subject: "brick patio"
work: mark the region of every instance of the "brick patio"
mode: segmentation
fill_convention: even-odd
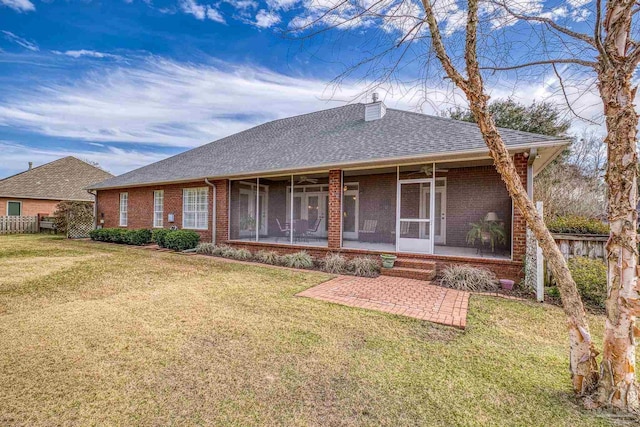
[[[376,278],[368,278],[348,276],[340,276],[299,293],[297,296],[306,297],[354,307],[376,310],[420,319],[465,329],[469,297],[470,293],[432,285],[424,281],[394,277],[381,276]]]

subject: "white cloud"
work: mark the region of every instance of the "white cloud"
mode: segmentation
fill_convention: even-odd
[[[0,0],[0,4],[7,7],[19,12],[24,12],[35,11],[36,8],[32,2],[28,0]]]
[[[163,154],[133,150],[125,150],[115,147],[107,147],[99,151],[93,150],[73,150],[63,147],[55,147],[39,148],[0,140],[0,149],[2,153],[1,176],[6,176],[26,170],[28,162],[33,162],[35,166],[44,164],[66,156],[71,156],[88,161],[96,162],[104,169],[117,175],[169,157]]]
[[[13,33],[8,31],[2,30],[1,32],[3,33],[6,39],[19,45],[28,50],[33,51],[39,51],[39,48],[37,44],[20,37]]]
[[[594,0],[568,0],[568,4],[573,7],[576,8],[578,8],[586,5],[592,2]]]
[[[262,9],[263,10],[259,10],[256,16],[255,25],[261,28],[269,28],[279,23],[281,20],[278,14],[273,12]]]
[[[270,8],[274,9],[278,9],[287,10],[289,9],[300,2],[300,0],[267,0],[267,3]]]
[[[256,1],[252,0],[224,0],[224,2],[229,4],[235,8],[239,10],[255,9],[258,7],[258,3]]]
[[[194,16],[196,19],[201,20],[209,19],[210,20],[221,23],[225,23],[225,19],[218,10],[211,6],[207,5],[203,5],[198,3],[194,0],[180,0],[180,7],[183,12]]]
[[[98,58],[100,59],[105,58],[120,58],[120,56],[91,50],[80,49],[82,50],[68,50],[64,52],[56,51],[52,52],[59,55],[66,55],[75,58],[85,57]]]

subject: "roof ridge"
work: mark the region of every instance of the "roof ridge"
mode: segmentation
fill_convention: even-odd
[[[386,108],[389,110],[416,115],[424,117],[427,117],[444,121],[449,121],[464,125],[477,127],[477,123],[473,122],[469,122],[464,120],[460,120],[449,117],[445,117],[429,114],[393,108]],[[554,140],[559,140],[570,139],[569,137],[557,136],[548,135],[525,131],[503,127],[496,126],[500,130],[507,130],[507,131],[520,133],[526,135],[544,136]]]

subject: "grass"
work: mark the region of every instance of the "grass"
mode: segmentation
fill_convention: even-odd
[[[116,246],[65,240],[49,236],[5,236],[0,240],[0,425],[350,425],[518,425],[537,426],[610,425],[612,420],[598,413],[583,411],[571,395],[567,366],[567,342],[562,312],[554,307],[473,296],[467,330],[463,332],[416,320],[294,297],[296,293],[327,279],[326,273],[306,273],[228,263],[212,258],[195,257]]]

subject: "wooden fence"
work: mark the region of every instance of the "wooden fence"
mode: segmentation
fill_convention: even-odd
[[[578,257],[584,257],[594,259],[599,259],[606,263],[606,250],[605,246],[609,236],[607,235],[584,235],[574,234],[554,233],[553,237],[564,257],[567,261],[571,258]],[[555,282],[545,259],[544,264],[544,283],[548,285]]]
[[[36,233],[39,231],[38,216],[0,216],[0,234],[8,234],[31,233]]]

